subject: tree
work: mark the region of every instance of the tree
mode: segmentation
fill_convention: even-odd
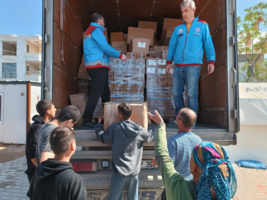
[[[267,52],[267,33],[262,31],[267,29],[267,3],[258,3],[258,4],[244,10],[246,13],[243,19],[239,16],[237,19],[238,44],[238,53],[246,55],[247,62],[242,69],[246,71],[246,74],[241,73],[245,78],[247,82],[267,82],[267,62],[264,58],[264,56]]]

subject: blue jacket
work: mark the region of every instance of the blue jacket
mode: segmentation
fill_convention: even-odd
[[[105,67],[109,69],[110,69],[109,65],[110,61],[110,56],[117,58],[121,58],[122,54],[118,51],[110,46],[107,41],[105,35],[105,28],[100,25],[96,23],[91,23],[85,34],[84,42],[83,43],[84,55],[85,67],[88,68],[94,68]]]
[[[175,29],[170,40],[169,44],[169,48],[167,60],[167,64],[171,64],[173,61],[176,66],[203,65],[203,52],[205,48],[205,53],[207,60],[209,64],[214,64],[215,60],[215,51],[212,40],[208,24],[204,21],[199,19],[196,17],[193,21],[190,28],[187,34],[187,27],[184,21],[179,24]]]

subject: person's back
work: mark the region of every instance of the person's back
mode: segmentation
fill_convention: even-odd
[[[174,166],[177,172],[183,176],[186,180],[192,180],[193,177],[190,170],[190,161],[192,150],[195,146],[196,145],[202,142],[201,138],[193,133],[194,132],[182,132],[173,136],[168,139],[168,146],[169,154],[174,163]]]
[[[95,128],[96,136],[102,143],[106,143],[110,142],[112,147],[112,170],[113,170],[109,193],[109,200],[117,199],[121,199],[124,186],[126,185],[127,191],[127,200],[138,200],[138,190],[139,180],[138,175],[140,171],[143,151],[143,142],[149,142],[153,140],[153,127],[151,124],[148,131],[146,130],[138,124],[134,123],[130,119],[132,113],[132,109],[130,105],[125,103],[121,103],[118,107],[118,112],[121,122],[113,124],[105,132],[103,129],[103,125],[99,122],[101,122],[101,117]]]
[[[86,200],[86,191],[82,177],[73,171],[72,165],[68,162],[73,154],[74,154],[76,147],[75,137],[74,133],[70,128],[66,127],[57,127],[51,134],[50,138],[50,142],[51,148],[55,154],[55,159],[49,159],[43,162],[37,166],[37,169],[30,185],[30,188],[27,194],[30,199],[33,200],[37,199],[40,200],[49,200],[53,199],[62,200]]]
[[[112,125],[109,129],[113,134],[111,142],[112,149],[113,167],[113,172],[119,175],[127,176],[130,175],[137,175],[140,171],[141,161],[143,153],[143,142],[150,142],[153,138],[152,132],[154,126],[150,125],[149,128],[149,132],[139,125],[134,122],[127,120]]]
[[[30,189],[30,199],[46,200],[55,199],[63,200],[80,199],[84,199],[83,193],[84,187],[80,187],[83,185],[83,181],[82,177],[74,172],[71,164],[67,162],[63,162],[57,161],[50,159],[42,163],[37,167],[36,174],[32,181],[37,184],[31,184]]]

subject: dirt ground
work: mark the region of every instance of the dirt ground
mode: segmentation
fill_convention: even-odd
[[[7,144],[0,143],[0,163],[3,163],[14,160],[21,157],[25,156],[25,145]]]

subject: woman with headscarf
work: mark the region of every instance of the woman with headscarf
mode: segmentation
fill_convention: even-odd
[[[237,183],[234,170],[226,152],[223,147],[211,142],[203,142],[197,145],[193,148],[190,163],[190,168],[193,175],[193,180],[187,182],[175,169],[173,163],[168,153],[167,144],[165,125],[163,120],[157,111],[155,111],[155,115],[149,114],[150,118],[158,124],[158,129],[155,154],[157,164],[162,176],[165,187],[167,200],[209,200],[213,199],[222,200],[230,200],[235,194],[237,187]]]

